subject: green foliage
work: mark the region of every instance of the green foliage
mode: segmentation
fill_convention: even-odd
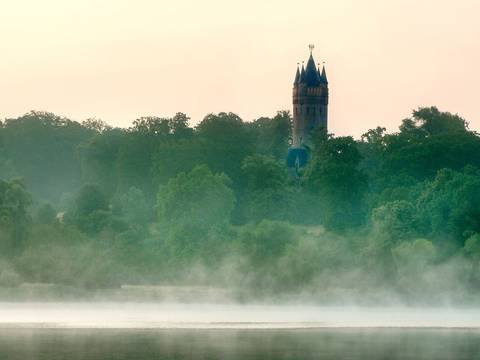
[[[96,211],[103,210],[108,210],[108,202],[105,196],[101,191],[96,185],[84,185],[80,190],[76,198],[75,203],[75,216],[78,217],[86,216]]]
[[[81,124],[49,113],[33,112],[0,124],[0,274],[0,286],[16,286],[24,282],[44,282],[88,288],[111,287],[126,283],[197,283],[233,287],[240,291],[253,290],[249,295],[304,294],[321,300],[354,298],[368,301],[377,290],[410,300],[466,299],[480,292],[480,136],[470,131],[464,118],[432,108],[419,108],[402,123],[398,132],[389,134],[381,127],[369,130],[358,141],[350,137],[336,137],[319,128],[314,135],[310,161],[299,179],[290,176],[284,160],[291,136],[291,116],[289,112],[280,112],[272,118],[263,118],[247,123],[232,113],[209,114],[194,128],[189,126],[189,117],[181,112],[170,118],[150,116],[138,118],[130,129],[114,129],[98,119],[88,119]],[[19,175],[26,181],[9,180]]]
[[[477,289],[480,289],[480,234],[474,234],[467,239],[465,243],[464,251],[467,256],[471,261],[470,281],[471,285]]]
[[[18,180],[14,180],[7,182],[0,180],[0,249],[2,254],[13,254],[21,251],[25,239],[27,235],[30,218],[28,212],[28,208],[31,204],[31,199],[30,194],[28,194],[22,181]]]
[[[98,184],[104,193],[112,196],[117,190],[119,173],[118,171],[119,161],[119,153],[125,141],[126,135],[124,130],[105,128],[78,147],[78,151],[81,159],[82,179],[83,183],[91,183]]]
[[[248,220],[256,221],[260,221],[264,219],[279,220],[288,220],[295,211],[294,193],[293,189],[289,186],[289,178],[284,165],[272,157],[261,155],[253,155],[245,158],[242,164],[242,175],[244,182],[245,195],[242,197],[245,215]]]
[[[25,179],[25,183],[33,194],[43,200],[56,201],[62,194],[80,185],[81,169],[77,152],[78,146],[92,136],[93,131],[76,122],[55,115],[51,113],[32,111],[17,119],[7,119],[0,129],[0,134],[7,159],[15,166],[15,171]]]
[[[426,267],[434,262],[436,255],[436,250],[432,242],[426,239],[416,239],[411,242],[403,242],[392,250],[394,258],[398,266],[407,271],[413,276],[414,276],[425,271]]]
[[[142,191],[134,187],[131,187],[128,192],[121,196],[120,200],[121,208],[122,213],[127,223],[135,227],[144,228],[149,221],[150,217],[150,210],[144,195]]]
[[[200,229],[207,229],[211,227],[220,227],[228,224],[235,202],[235,198],[233,193],[229,186],[230,182],[229,178],[223,174],[215,174],[210,171],[206,165],[196,167],[188,173],[181,173],[176,177],[172,179],[164,186],[160,188],[157,198],[157,207],[160,220],[170,226],[177,224],[189,224]]]
[[[466,132],[468,125],[466,121],[458,115],[454,115],[448,112],[441,112],[435,107],[430,107],[428,108],[420,108],[413,112],[413,118],[419,128],[423,130],[430,135],[435,135],[441,133]]]
[[[350,137],[339,137],[327,136],[320,133],[314,138],[315,146],[313,157],[306,171],[307,187],[312,193],[317,194],[323,224],[330,229],[342,230],[360,225],[364,219],[364,210],[362,204],[367,188],[367,179],[364,173],[358,168],[361,158],[356,142]]]
[[[246,187],[247,191],[255,192],[256,191],[268,189],[284,189],[288,181],[288,175],[284,166],[272,157],[261,155],[247,156],[242,163],[241,170],[242,168],[243,175],[246,180]]]
[[[38,208],[36,217],[36,221],[41,224],[51,224],[55,223],[56,219],[57,213],[55,209],[51,204],[47,203],[45,204],[44,204]]]
[[[234,186],[240,177],[240,165],[245,157],[253,153],[254,145],[254,138],[243,121],[236,115],[232,113],[219,113],[218,115],[212,114],[207,115],[197,127],[197,132],[199,137],[203,143],[203,150],[205,158],[205,164],[215,172],[223,172],[232,179]]]
[[[463,246],[463,240],[472,234],[480,232],[480,170],[470,167],[461,172],[457,172],[449,169],[440,170],[434,180],[427,185],[419,200],[421,214],[427,221],[430,231],[436,235],[452,234]]]
[[[186,172],[191,171],[196,165],[207,163],[207,157],[205,151],[207,144],[197,138],[190,139],[181,139],[173,141],[163,142],[159,144],[153,156],[152,167],[153,178],[156,185],[163,185],[167,183],[169,179],[173,178],[182,172]]]
[[[432,285],[429,276],[437,254],[436,250],[432,242],[426,239],[416,239],[410,242],[404,242],[400,244],[392,250],[393,256],[397,269],[397,285],[400,291],[406,293],[409,297],[416,298],[430,294]]]
[[[466,253],[478,262],[479,260],[480,262],[480,236],[479,234],[475,234],[470,237],[469,237],[465,243],[464,249]]]
[[[293,243],[294,239],[294,230],[289,224],[275,221],[264,220],[257,224],[248,224],[241,228],[238,235],[238,242],[242,252],[250,257],[254,266],[258,266],[278,258],[284,253],[288,245]]]
[[[126,230],[127,225],[123,223],[113,215],[108,201],[97,185],[86,184],[81,188],[75,199],[73,208],[67,214],[67,222],[75,225],[82,231],[90,235],[94,235],[107,228],[116,231]]]
[[[273,156],[275,158],[284,160],[287,153],[291,137],[292,118],[290,112],[286,111],[279,111],[275,117],[271,118],[262,117],[249,124],[255,137],[255,141],[256,152]]]
[[[87,129],[91,130],[98,133],[103,133],[103,132],[112,130],[112,127],[107,124],[103,120],[95,118],[90,118],[82,122],[82,126]]]
[[[22,281],[21,277],[16,271],[13,265],[8,263],[4,261],[0,262],[0,286],[3,287],[7,287],[9,288],[14,287],[20,285]]]
[[[112,268],[114,258],[107,248],[89,239],[71,227],[55,227],[42,225],[34,227],[29,245],[17,260],[18,266],[21,270],[21,276],[31,282],[51,283],[88,288],[112,287],[117,285],[115,279],[116,275]]]
[[[382,234],[385,234],[395,242],[410,238],[415,235],[418,228],[416,217],[417,211],[411,203],[403,200],[386,203],[377,208],[373,209],[372,214],[372,220],[375,232]]]

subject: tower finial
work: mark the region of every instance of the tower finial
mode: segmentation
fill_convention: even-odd
[[[314,48],[314,44],[309,44],[310,53],[312,54]]]

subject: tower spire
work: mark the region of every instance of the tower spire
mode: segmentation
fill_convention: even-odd
[[[322,81],[326,83],[327,85],[328,83],[325,67],[325,62],[323,62],[323,66],[321,75]]]
[[[302,60],[302,66],[300,74],[299,83],[303,83],[305,79],[305,70],[304,63]]]
[[[295,86],[299,84],[300,78],[299,62],[298,64],[297,62],[297,68],[295,77],[293,85]]]
[[[318,75],[318,70],[314,60],[313,55],[311,52],[306,66],[305,73],[305,80],[308,86],[310,87],[314,87],[319,85],[320,83],[320,79]],[[309,45],[312,47],[309,49],[313,50],[313,45]]]

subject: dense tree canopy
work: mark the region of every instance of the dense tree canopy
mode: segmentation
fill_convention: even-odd
[[[0,252],[5,265],[0,261],[0,286],[25,281],[51,282],[85,287],[106,286],[127,282],[146,283],[185,281],[216,282],[221,285],[233,283],[241,289],[251,288],[260,293],[307,290],[313,294],[339,291],[338,282],[367,298],[368,289],[383,287],[406,297],[453,292],[464,298],[480,285],[480,138],[461,116],[428,107],[415,110],[410,118],[403,120],[397,132],[389,133],[382,127],[367,130],[359,140],[347,136],[339,137],[320,129],[314,134],[309,163],[294,177],[294,170],[286,167],[285,158],[290,144],[292,120],[289,112],[283,111],[270,118],[264,117],[247,122],[234,113],[209,114],[193,128],[187,114],[179,113],[170,118],[151,116],[140,117],[127,129],[112,128],[101,120],[93,118],[80,123],[49,113],[33,111],[16,119],[7,119],[0,123]],[[187,271],[195,262],[210,270],[207,280]]]

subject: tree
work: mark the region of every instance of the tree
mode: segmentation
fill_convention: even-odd
[[[429,271],[433,265],[437,255],[436,249],[432,242],[426,239],[419,238],[412,241],[406,241],[402,242],[392,249],[392,253],[395,263],[397,271],[397,290],[407,295],[411,298],[418,299],[421,295],[428,296],[431,290],[432,284],[431,275],[429,278]]]
[[[244,180],[243,188],[244,192],[241,200],[243,200],[243,210],[248,220],[259,221],[264,219],[279,220],[286,220],[292,218],[292,213],[294,213],[293,191],[288,185],[289,180],[285,165],[274,158],[262,155],[253,155],[245,158],[242,164],[242,176]]]
[[[480,166],[480,158],[476,155],[480,150],[480,136],[468,130],[467,122],[462,118],[447,112],[441,112],[435,107],[429,108],[420,108],[414,111],[412,118],[403,120],[399,133],[387,135],[383,138],[386,145],[379,162],[380,164],[378,173],[379,177],[385,178],[402,173],[422,180],[434,177],[439,169],[446,168],[460,170],[467,165]]]
[[[246,183],[245,185],[247,190],[253,192],[258,190],[271,189],[284,189],[288,181],[288,175],[285,166],[272,157],[261,155],[253,155],[245,158],[241,166],[242,172]]]
[[[457,241],[457,247],[462,247],[465,240],[473,234],[480,232],[480,170],[472,167],[467,167],[461,172],[454,171],[450,169],[443,169],[438,172],[434,180],[428,184],[418,200],[420,213],[432,234],[440,239],[446,236],[451,236]]]
[[[106,131],[112,130],[112,127],[107,124],[107,123],[100,119],[94,118],[89,118],[82,122],[82,126],[90,130],[94,131],[98,133],[102,133]]]
[[[239,231],[237,240],[239,244],[241,251],[249,257],[254,266],[261,266],[273,261],[278,260],[284,253],[287,247],[294,242],[294,237],[295,233],[293,228],[287,223],[267,220],[263,220],[257,224],[249,224],[242,227]]]
[[[414,111],[413,112],[413,119],[421,129],[425,130],[430,135],[434,135],[442,133],[463,132],[467,131],[468,124],[464,119],[457,115],[452,114],[448,112],[441,112],[434,106],[427,108],[420,108]]]
[[[468,258],[471,260],[472,264],[470,279],[474,286],[480,289],[480,234],[475,234],[470,236],[465,243],[464,251]]]
[[[154,183],[156,188],[161,185],[165,185],[170,179],[182,172],[188,172],[198,165],[207,163],[208,157],[206,153],[206,149],[208,145],[196,136],[192,136],[192,138],[186,139],[174,139],[170,141],[160,143],[154,153],[152,161],[152,171]]]
[[[63,193],[72,191],[80,186],[82,176],[80,163],[77,151],[78,146],[96,133],[92,130],[84,127],[79,123],[51,113],[33,111],[15,119],[7,119],[1,130],[4,155],[15,168],[16,172],[23,178],[32,195],[40,199],[53,202],[57,201]]]
[[[356,142],[350,137],[334,137],[321,131],[314,135],[315,146],[312,159],[305,172],[307,189],[317,196],[321,212],[322,222],[326,227],[337,230],[346,229],[360,225],[364,220],[364,206],[362,201],[366,191],[367,179],[364,173],[358,169],[361,158]]]
[[[221,252],[225,243],[224,239],[230,219],[230,215],[234,207],[235,197],[230,187],[230,180],[225,174],[213,174],[206,165],[201,165],[186,173],[181,173],[169,181],[165,186],[161,186],[157,198],[157,206],[160,223],[163,227],[166,239],[167,250],[170,254],[170,262],[178,261],[182,264],[193,257],[199,257],[204,260],[208,258],[211,265]]]
[[[142,191],[132,186],[129,191],[121,196],[120,200],[122,213],[126,220],[131,226],[136,227],[143,228],[148,224],[150,210],[144,195]]]
[[[480,151],[480,139],[476,134],[469,132],[454,132],[452,133],[442,133],[415,140],[405,140],[402,134],[389,138],[389,144],[384,154],[379,175],[385,178],[402,173],[406,175],[412,176],[419,180],[430,179],[434,177],[439,170],[443,168],[450,168],[456,170],[460,170],[467,165],[480,166],[480,159],[477,155]]]
[[[377,235],[383,236],[392,239],[393,243],[397,243],[402,240],[411,238],[413,236],[418,232],[418,226],[416,218],[417,210],[414,205],[403,200],[386,203],[372,210],[372,221],[374,229]]]
[[[39,207],[37,211],[36,221],[41,224],[52,224],[56,221],[56,217],[57,213],[55,209],[51,204],[47,203]]]
[[[205,159],[207,166],[215,172],[222,172],[231,178],[235,187],[240,176],[240,165],[244,158],[253,152],[253,137],[240,117],[232,113],[219,113],[218,115],[212,114],[207,115],[197,127],[197,133],[203,143],[203,148]]]
[[[170,132],[170,122],[168,118],[164,118],[152,116],[144,116],[146,117],[141,117],[137,119],[133,122],[133,126],[130,130],[133,132],[139,133],[145,135],[163,137],[167,136]]]
[[[30,220],[28,213],[28,209],[32,202],[30,194],[26,190],[24,183],[19,179],[8,182],[0,180],[0,249],[3,254],[16,254],[21,251],[24,242],[27,236],[28,227]]]
[[[120,151],[128,138],[124,130],[118,129],[104,129],[102,132],[97,134],[79,146],[78,151],[81,160],[82,178],[82,182],[85,184],[93,183],[98,185],[105,194],[111,196],[117,191],[119,176],[119,165]]]
[[[274,118],[261,117],[248,125],[252,132],[255,138],[255,147],[257,152],[265,155],[272,156],[278,159],[284,159],[288,151],[290,145],[291,135],[292,118],[289,111],[279,111]]]
[[[190,138],[193,134],[193,129],[189,127],[189,123],[190,119],[186,114],[180,112],[175,114],[174,118],[169,119],[169,125],[170,131],[173,136],[177,138]]]
[[[230,182],[229,178],[223,174],[214,174],[204,165],[196,167],[188,173],[182,173],[172,179],[164,186],[160,188],[157,198],[157,207],[160,221],[172,225],[179,223],[196,225],[199,229],[207,229],[211,227],[222,226],[228,224],[235,201],[234,195],[229,186]]]
[[[67,221],[72,223],[78,227],[79,229],[87,234],[92,235],[96,234],[111,224],[112,220],[112,216],[107,199],[98,186],[91,184],[87,184],[82,187],[75,198],[74,207],[67,215]]]

